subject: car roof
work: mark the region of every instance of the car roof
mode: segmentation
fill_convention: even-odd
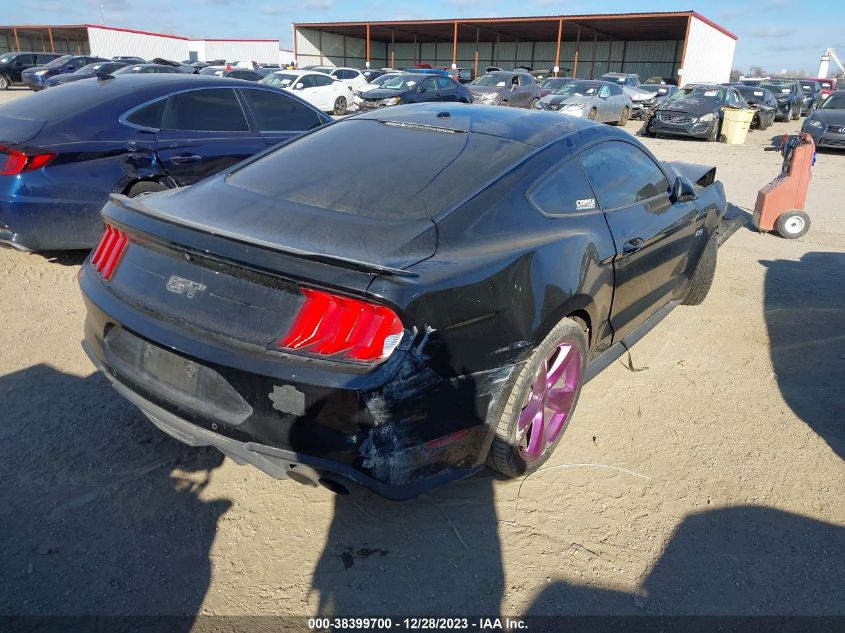
[[[482,107],[463,104],[423,103],[381,109],[357,115],[353,118],[379,121],[393,125],[404,125],[444,131],[454,131],[483,134],[514,141],[535,147],[542,147],[569,134],[598,124],[575,117],[563,117],[556,113],[515,108],[502,108]]]

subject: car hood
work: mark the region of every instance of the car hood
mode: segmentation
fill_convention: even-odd
[[[474,94],[480,95],[489,93],[493,93],[501,91],[505,87],[487,86],[481,86],[469,85],[468,87],[470,91]]]
[[[633,87],[628,86],[623,88],[623,92],[633,100],[641,101],[644,100],[650,100],[656,96],[656,94],[648,91],[637,89],[639,88]]]
[[[827,125],[831,124],[834,125],[845,125],[845,109],[838,109],[822,110],[816,109],[809,118],[820,122]]]
[[[659,111],[682,112],[698,116],[711,112],[717,112],[721,107],[721,103],[715,99],[697,98],[688,98],[675,100],[671,102],[666,102],[660,105]]]
[[[393,89],[377,88],[379,89],[370,90],[362,93],[361,96],[368,99],[381,99],[404,95],[407,91],[403,89]]]
[[[594,98],[595,97],[587,96],[558,95],[552,94],[544,97],[540,100],[545,104],[557,105],[566,104],[592,103]]]
[[[224,174],[206,180],[194,186],[132,199],[121,199],[120,203],[157,218],[231,239],[284,253],[305,256],[316,256],[374,267],[403,269],[432,256],[436,250],[437,234],[434,222],[426,218],[393,221],[322,209],[294,203],[257,193],[228,183]]]

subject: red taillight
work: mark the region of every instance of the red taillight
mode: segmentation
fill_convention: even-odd
[[[26,152],[0,145],[0,175],[17,175],[26,171],[33,171],[42,168],[55,158],[56,154],[51,152]]]
[[[355,299],[312,289],[302,289],[305,299],[289,331],[276,345],[282,348],[301,351],[320,356],[333,356],[358,362],[376,362],[386,359],[400,343],[404,329],[401,322],[394,312],[386,307]]]
[[[128,238],[126,234],[110,225],[106,225],[106,231],[101,241],[95,250],[91,260],[92,265],[107,281],[112,276],[123,254],[128,243]]]

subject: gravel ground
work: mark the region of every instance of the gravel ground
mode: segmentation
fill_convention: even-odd
[[[585,388],[567,437],[543,469],[524,480],[500,480],[488,472],[401,505],[359,491],[346,497],[269,478],[252,468],[238,466],[214,451],[186,448],[157,430],[95,374],[80,347],[84,309],[74,276],[85,254],[27,254],[0,249],[0,463],[2,523],[0,534],[0,614],[456,614],[845,614],[845,411],[838,397],[845,381],[845,235],[841,221],[845,154],[820,153],[807,206],[814,224],[808,236],[793,242],[741,228],[721,250],[715,284],[703,306],[678,309],[633,349],[632,370],[617,362]],[[779,155],[762,151],[775,135],[798,130],[793,122],[750,134],[747,145],[734,147],[683,140],[646,140],[659,158],[715,164],[732,203],[752,208],[757,189],[778,173]],[[13,89],[0,94],[0,102],[27,93]]]

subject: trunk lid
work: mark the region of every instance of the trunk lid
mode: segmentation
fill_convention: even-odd
[[[46,122],[6,116],[0,116],[0,144],[21,144],[31,140],[44,128]]]

